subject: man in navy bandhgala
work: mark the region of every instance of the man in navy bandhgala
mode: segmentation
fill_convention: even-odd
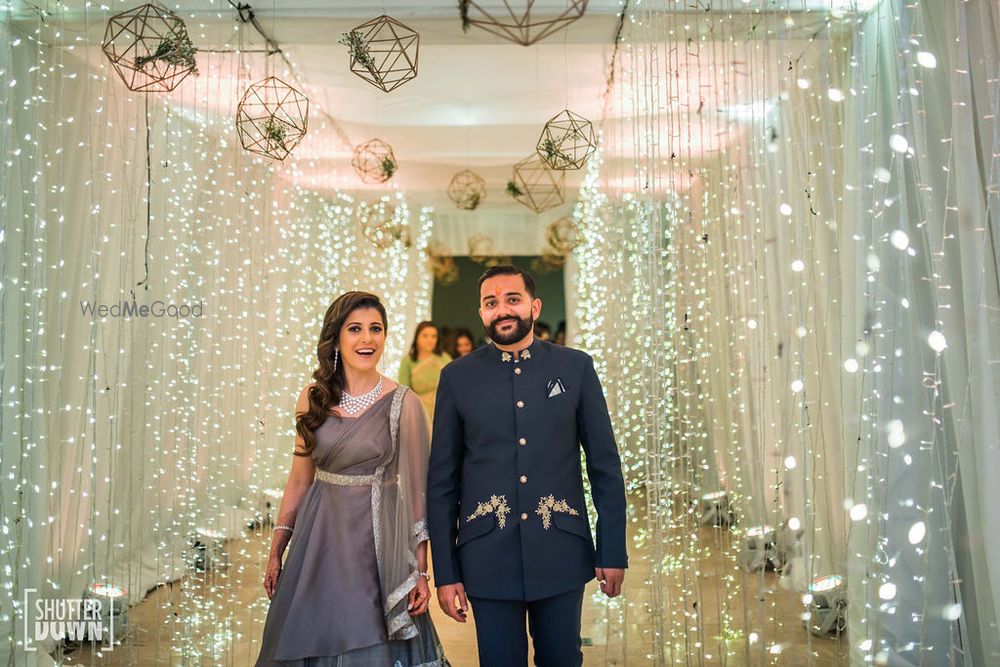
[[[526,616],[535,648],[535,664],[546,667],[578,666],[582,663],[580,628],[584,585],[596,576],[608,598],[619,595],[626,566],[626,503],[621,465],[601,385],[590,355],[534,338],[532,330],[542,308],[532,278],[515,266],[497,266],[486,271],[480,279],[480,316],[493,342],[444,366],[438,386],[427,487],[427,512],[438,601],[446,615],[464,623],[470,599],[475,615],[480,664],[489,667],[524,667],[527,663]],[[582,446],[597,515],[596,549],[585,505],[580,452]]]

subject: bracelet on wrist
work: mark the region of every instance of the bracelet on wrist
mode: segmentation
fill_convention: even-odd
[[[284,525],[276,525],[273,530],[286,530],[290,532],[294,530],[292,526]]]

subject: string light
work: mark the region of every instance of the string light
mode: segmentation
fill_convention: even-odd
[[[576,306],[575,345],[595,355],[622,451],[635,551],[650,572],[615,601],[602,599],[605,659],[655,663],[844,661],[881,663],[999,661],[989,597],[967,591],[990,583],[978,576],[990,536],[969,535],[961,561],[953,542],[986,513],[969,491],[992,444],[979,422],[990,409],[997,340],[993,217],[1000,206],[996,45],[969,31],[996,27],[988,4],[890,0],[750,0],[705,12],[678,11],[677,2],[624,3],[598,153],[590,159],[574,216],[584,238],[569,264]],[[0,550],[6,631],[24,621],[23,592],[30,587],[69,594],[112,580],[134,604],[153,586],[157,611],[170,620],[150,642],[170,661],[235,663],[234,651],[259,635],[267,600],[244,604],[231,567],[191,568],[184,552],[199,531],[234,562],[263,564],[261,544],[238,538],[288,464],[295,398],[311,372],[324,307],[344,289],[371,289],[384,297],[391,317],[383,370],[394,370],[406,346],[408,327],[429,315],[430,279],[425,259],[434,214],[393,191],[363,197],[337,189],[346,176],[321,157],[344,156],[351,143],[330,116],[318,121],[286,164],[271,164],[239,150],[232,107],[250,82],[269,74],[301,80],[295,61],[258,57],[240,29],[218,53],[199,53],[199,75],[160,98],[126,92],[98,50],[109,9],[87,3],[79,13],[60,3],[15,11],[9,2],[0,21],[0,205],[2,428]],[[149,297],[204,307],[207,316],[142,320],[80,315],[80,303],[146,302]],[[739,567],[749,528],[773,526],[777,573]],[[374,252],[362,222],[385,216],[411,240]],[[714,493],[725,520],[700,524],[699,502]],[[217,39],[211,25],[184,17],[196,45]],[[824,636],[840,629],[846,613],[849,642]],[[149,236],[145,226],[147,174],[151,176]]]
[[[592,161],[575,213],[587,242],[574,253],[577,345],[596,355],[625,461],[626,483],[634,499],[633,542],[652,565],[640,591],[626,589],[625,603],[607,612],[608,660],[627,657],[610,634],[625,618],[614,613],[643,611],[642,647],[652,664],[700,662],[715,654],[757,663],[801,649],[791,660],[804,663],[823,658],[891,664],[893,660],[957,660],[978,648],[961,628],[961,590],[948,583],[961,577],[952,540],[956,475],[965,474],[955,456],[973,445],[953,435],[972,419],[967,411],[992,399],[942,372],[954,336],[966,339],[962,318],[984,316],[957,301],[960,279],[963,299],[996,305],[993,277],[959,241],[970,225],[958,225],[959,201],[979,212],[981,196],[996,206],[998,154],[993,146],[972,147],[968,126],[960,128],[968,151],[978,150],[982,163],[959,165],[950,133],[958,116],[995,138],[999,81],[966,68],[965,35],[925,27],[995,22],[978,8],[892,0],[834,3],[825,16],[806,0],[771,4],[747,0],[737,9],[679,13],[670,2],[625,3],[603,120],[600,157]],[[711,588],[699,586],[706,563],[735,565],[737,533],[758,525],[784,525],[799,535],[781,572],[781,585],[801,595],[817,577],[835,577],[845,605],[851,643],[811,637],[762,571],[751,578],[724,568]],[[697,525],[696,501],[722,486],[736,515],[730,531]],[[844,608],[809,609],[800,618],[822,631],[842,629]],[[997,46],[986,39],[973,56],[997,64]],[[993,224],[981,215],[972,245],[992,247],[982,236]],[[963,169],[978,184],[966,190],[950,174]],[[991,102],[977,108],[959,79]],[[980,364],[995,363],[996,347],[981,348]],[[650,218],[658,220],[664,234],[649,234]],[[712,637],[701,634],[706,622],[721,628]],[[953,411],[970,400],[960,420]]]
[[[89,6],[78,14],[64,5],[27,14],[5,8],[1,22],[0,181],[3,338],[2,475],[0,538],[4,629],[14,655],[24,656],[25,589],[50,597],[73,597],[95,581],[115,581],[130,605],[140,601],[161,623],[139,638],[132,623],[116,626],[119,652],[130,662],[154,659],[235,664],[237,652],[258,642],[267,608],[265,596],[248,604],[240,592],[243,567],[264,565],[268,544],[245,531],[255,526],[265,490],[284,483],[292,455],[295,398],[311,377],[322,316],[332,299],[348,288],[379,293],[389,310],[389,335],[381,369],[393,376],[415,322],[429,318],[431,279],[424,254],[434,222],[431,208],[410,209],[402,192],[390,195],[399,222],[408,228],[412,242],[375,252],[358,225],[357,208],[384,205],[337,190],[339,174],[318,158],[345,150],[340,130],[320,113],[311,112],[310,133],[283,165],[242,151],[234,127],[234,106],[245,87],[266,73],[294,78],[285,63],[253,54],[239,32],[219,52],[198,53],[200,77],[191,77],[170,94],[149,96],[128,92],[99,52],[100,35],[111,10]],[[157,302],[202,306],[201,317],[105,317],[81,313],[81,303]],[[146,240],[146,113],[149,117],[150,235]],[[211,43],[205,24],[185,16],[195,44]],[[140,287],[146,257],[150,268],[147,288]],[[94,660],[108,654],[96,646]]]

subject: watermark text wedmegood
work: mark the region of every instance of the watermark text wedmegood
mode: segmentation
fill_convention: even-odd
[[[87,301],[80,301],[81,313],[86,316],[106,318],[107,317],[119,318],[152,317],[166,317],[174,319],[201,318],[204,314],[204,304],[202,300],[195,303],[173,303],[160,300],[155,301],[150,304],[139,304],[134,299],[130,301],[125,300],[115,303],[95,303]]]

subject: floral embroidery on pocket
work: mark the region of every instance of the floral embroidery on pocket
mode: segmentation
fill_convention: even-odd
[[[466,521],[469,522],[476,518],[490,514],[495,514],[500,528],[504,528],[506,523],[506,517],[510,512],[505,495],[492,495],[489,501],[478,503],[475,511],[467,517]]]
[[[557,501],[553,495],[540,498],[538,506],[535,513],[541,516],[544,529],[548,530],[551,525],[551,516],[553,512],[559,512],[575,516],[579,516],[579,512],[568,505],[565,499]]]

